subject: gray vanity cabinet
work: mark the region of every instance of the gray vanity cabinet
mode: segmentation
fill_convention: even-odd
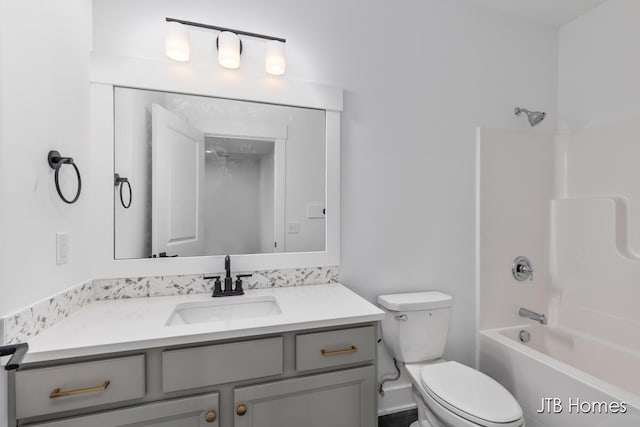
[[[234,427],[370,427],[376,425],[375,395],[375,366],[358,368],[292,379],[234,389],[235,414]]]
[[[223,340],[86,357],[69,360],[26,364],[10,375],[10,387],[14,402],[10,406],[10,427],[205,427],[373,427],[377,425],[376,402],[376,323],[364,323]]]
[[[219,427],[219,393],[211,393],[205,395],[159,402],[130,408],[104,412],[98,414],[69,418],[58,421],[34,424],[30,424],[27,426],[40,427],[158,427]]]

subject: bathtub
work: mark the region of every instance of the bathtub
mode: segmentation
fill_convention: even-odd
[[[512,392],[522,407],[528,427],[640,427],[640,353],[627,350],[586,335],[564,329],[539,325],[527,325],[518,327],[480,331],[479,341],[479,366],[481,370],[497,380]],[[521,342],[519,335],[522,329],[530,334],[530,341],[526,343]]]

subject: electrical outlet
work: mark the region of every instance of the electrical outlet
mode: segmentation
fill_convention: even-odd
[[[298,234],[300,230],[300,223],[296,222],[288,222],[287,225],[287,233],[290,234]]]
[[[60,265],[68,263],[69,253],[69,234],[66,232],[57,232],[56,235],[56,264]]]

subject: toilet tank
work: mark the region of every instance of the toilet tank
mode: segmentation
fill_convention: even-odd
[[[447,339],[452,302],[452,296],[436,291],[421,292],[385,295],[378,296],[378,303],[386,314],[385,318],[382,322],[382,338],[385,345],[395,359],[406,363],[412,363],[433,360],[442,357]]]

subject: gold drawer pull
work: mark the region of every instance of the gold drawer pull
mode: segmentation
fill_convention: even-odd
[[[338,350],[334,351],[329,351],[322,349],[321,351],[322,355],[326,357],[333,356],[342,355],[352,353],[354,353],[358,351],[356,346],[352,345],[349,349]]]
[[[81,389],[72,390],[68,391],[63,391],[59,388],[54,389],[49,396],[50,399],[79,395],[97,392],[104,391],[107,389],[110,384],[110,380],[106,380],[103,384],[99,386]]]

